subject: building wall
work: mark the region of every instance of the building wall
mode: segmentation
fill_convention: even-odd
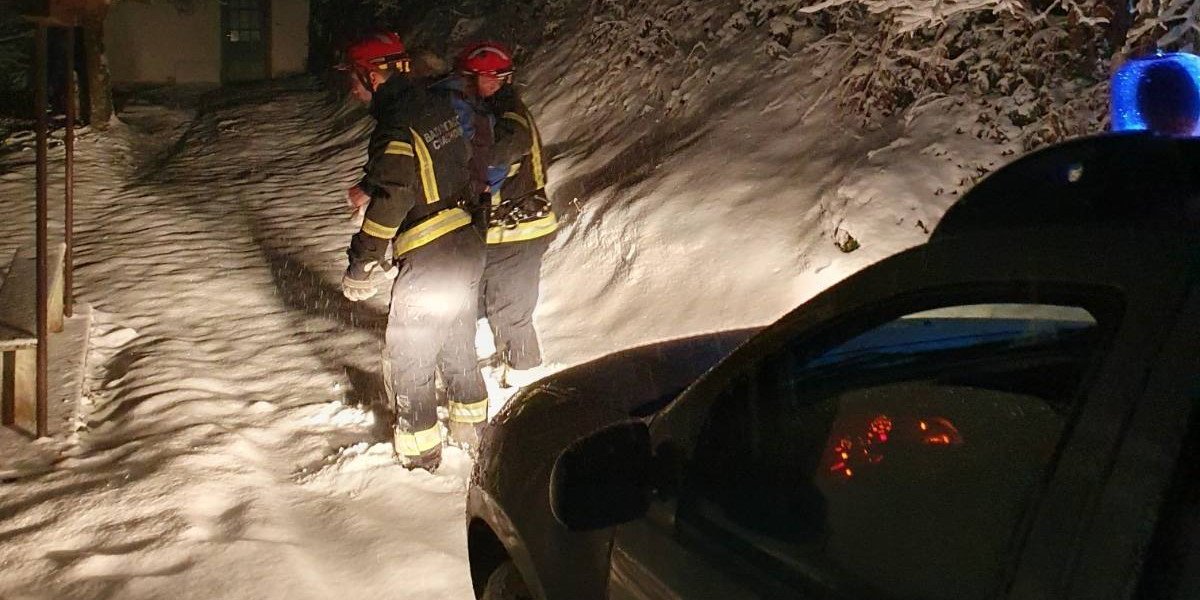
[[[277,77],[304,72],[306,68],[308,49],[309,0],[272,0],[271,13],[271,77]]]
[[[221,75],[221,13],[219,0],[193,0],[190,10],[180,12],[171,1],[123,0],[114,4],[106,21],[105,42],[113,83],[167,82],[182,83],[219,83]],[[271,77],[278,77],[305,72],[307,62],[309,5],[308,0],[270,0]]]
[[[194,0],[190,11],[180,12],[173,3],[160,1],[149,3],[144,0],[124,0],[114,4],[106,21],[105,42],[113,83],[150,82],[202,83],[219,83],[221,70],[220,27],[220,6],[218,0]]]

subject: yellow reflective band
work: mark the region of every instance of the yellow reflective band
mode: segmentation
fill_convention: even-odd
[[[504,112],[501,118],[505,118],[516,121],[526,129],[531,129],[530,122],[524,116],[514,112]]]
[[[393,67],[398,71],[402,73],[407,73],[411,72],[411,61],[408,59],[399,59],[391,62],[387,62],[377,65],[377,69],[382,70],[386,70],[391,67]]]
[[[372,237],[389,240],[395,236],[399,229],[398,227],[390,227],[384,226],[368,219],[365,219],[361,228],[362,232]]]
[[[412,457],[419,456],[429,450],[441,444],[440,426],[436,425],[428,429],[414,433],[396,432],[394,438],[395,450],[399,455]]]
[[[489,228],[487,234],[487,244],[495,244],[531,240],[550,234],[557,229],[558,222],[555,214],[553,213],[535,220],[519,223],[514,228],[506,228],[502,226],[494,226]]]
[[[390,154],[410,156],[414,156],[413,146],[410,143],[394,141],[389,143],[385,151],[385,154]]]
[[[511,178],[519,172],[521,165],[520,161],[515,163],[512,163],[506,177]]]
[[[543,163],[542,152],[542,147],[539,130],[533,122],[532,117],[530,117],[530,127],[532,140],[531,145],[531,168],[535,189],[543,189],[546,184],[546,180]]]
[[[419,166],[421,180],[426,202],[430,204],[437,202],[440,198],[432,158],[427,146],[421,137],[415,130],[410,128],[413,138],[413,147],[415,151]]]
[[[501,117],[516,121],[531,132],[531,147],[530,151],[532,174],[536,189],[544,188],[546,184],[543,164],[540,134],[531,116],[527,116],[512,112],[505,112]]]
[[[461,403],[453,401],[449,401],[449,420],[461,423],[478,423],[487,420],[488,400],[486,397],[484,400],[473,403]]]
[[[440,212],[400,234],[393,242],[395,256],[399,256],[404,253],[424,245],[445,234],[470,224],[472,220],[470,214],[460,208],[452,208]]]

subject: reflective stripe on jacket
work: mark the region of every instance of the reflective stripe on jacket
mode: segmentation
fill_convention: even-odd
[[[490,168],[488,173],[491,186],[493,207],[497,207],[506,200],[515,201],[534,196],[545,197],[546,174],[540,133],[530,112],[520,99],[513,86],[507,85],[490,100],[489,104],[498,116],[495,127],[495,154],[500,163]],[[488,244],[494,244],[530,240],[552,233],[557,229],[558,221],[552,209],[548,215],[535,217],[502,226],[496,225],[489,227],[487,234]]]
[[[352,240],[350,252],[352,260],[383,259],[388,242],[394,239],[397,253],[418,247],[462,226],[459,206],[475,200],[469,179],[468,163],[470,155],[457,114],[451,104],[450,91],[416,82],[402,76],[394,76],[376,90],[370,110],[377,123],[370,140],[365,174],[360,186],[372,196],[362,227]],[[437,216],[439,227],[425,226]]]

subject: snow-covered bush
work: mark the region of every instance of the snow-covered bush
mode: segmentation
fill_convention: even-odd
[[[586,67],[597,80],[623,79],[633,82],[626,97],[612,97],[613,86],[597,86],[608,91],[593,98],[593,105],[619,102],[633,112],[685,110],[693,89],[719,79],[721,49],[756,44],[764,54],[784,62],[811,53],[819,56],[817,76],[830,78],[830,98],[842,106],[847,116],[868,127],[881,125],[932,100],[950,95],[982,100],[975,135],[1004,142],[1018,137],[1028,147],[1097,128],[1096,118],[1104,113],[1108,22],[1100,0],[1023,0],[751,0],[701,1],[597,0],[592,3],[592,18],[583,32],[592,48],[616,48],[619,52],[596,55]]]
[[[929,98],[950,95],[968,96],[980,100],[980,119],[974,134],[1004,142],[1018,135],[1027,149],[1070,135],[1096,130],[1106,102],[1102,83],[1107,79],[1107,57],[1112,53],[1105,43],[1109,19],[1100,9],[1105,4],[1089,0],[1054,0],[1048,5],[1016,0],[817,0],[798,9],[801,14],[810,16],[827,36],[812,46],[825,60],[841,66],[836,87],[838,101],[865,125],[877,125]]]
[[[713,57],[723,47],[763,42],[768,39],[764,31],[753,27],[735,2],[692,0],[598,0],[592,4],[591,17],[578,36],[586,41],[587,47],[599,51],[588,55],[581,67],[588,72],[588,79],[606,83],[597,86],[592,96],[591,109],[607,104],[620,104],[629,112],[640,113],[662,111],[669,114],[687,109],[691,93],[698,87],[710,84],[721,75]]]
[[[1195,0],[1140,0],[1130,8],[1116,0],[672,0],[594,0],[591,19],[583,33],[593,48],[620,48],[619,54],[596,55],[588,68],[596,79],[621,78],[635,82],[629,97],[597,96],[592,104],[621,102],[630,111],[662,110],[668,113],[683,109],[693,87],[713,81],[713,59],[724,47],[756,43],[766,55],[785,61],[810,53],[819,57],[817,75],[830,78],[831,96],[850,118],[867,127],[879,126],[926,105],[928,101],[949,96],[978,103],[979,119],[969,134],[999,141],[1019,141],[1025,149],[1102,129],[1106,117],[1107,79],[1114,62],[1156,46],[1167,49],[1192,49],[1200,34],[1200,3]]]
[[[1200,0],[1137,0],[1131,5],[1121,0],[589,0],[534,0],[516,5],[498,0],[465,0],[440,9],[419,8],[413,0],[314,0],[314,14],[328,12],[337,18],[319,19],[315,28],[328,36],[352,21],[366,19],[402,29],[418,20],[413,34],[440,32],[439,41],[452,47],[457,37],[491,34],[516,42],[519,60],[523,48],[562,36],[564,42],[581,45],[579,68],[596,84],[584,92],[590,109],[617,106],[632,114],[689,112],[701,87],[720,83],[728,69],[751,68],[773,77],[770,58],[782,67],[799,58],[818,58],[814,75],[828,79],[828,99],[838,104],[847,118],[869,128],[912,116],[936,100],[947,97],[978,105],[978,120],[967,134],[1031,148],[1066,137],[1098,131],[1106,124],[1107,80],[1115,62],[1153,47],[1191,49],[1200,35]],[[765,65],[728,64],[727,57],[745,46],[757,47],[768,61]],[[564,19],[571,12],[587,14],[585,20]],[[470,31],[446,39],[446,29]],[[560,30],[566,22],[582,23],[568,31]],[[507,15],[511,24],[496,26]]]
[[[811,46],[824,60],[841,67],[829,70],[840,78],[836,83],[838,102],[867,126],[878,125],[899,113],[920,106],[925,99],[949,95],[976,98],[981,114],[974,135],[1004,141],[1017,137],[1027,149],[1070,136],[1094,132],[1102,128],[1107,104],[1107,78],[1115,63],[1153,48],[1193,49],[1200,27],[1200,3],[1193,0],[1140,0],[1130,11],[1123,2],[1106,0],[809,0],[796,11],[821,30],[825,37]],[[769,3],[791,9],[797,0],[743,0],[743,5]]]
[[[1135,20],[1128,36],[1127,48],[1143,48],[1156,44],[1161,47],[1194,51],[1200,38],[1200,3],[1195,0],[1137,0],[1135,7]]]

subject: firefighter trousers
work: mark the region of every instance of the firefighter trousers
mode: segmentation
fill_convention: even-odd
[[[397,259],[400,271],[392,287],[391,305],[385,337],[385,372],[390,373],[390,390],[397,420],[397,453],[408,457],[426,454],[441,443],[437,415],[437,372],[441,373],[452,422],[482,424],[487,419],[487,391],[477,363],[474,344],[479,286],[485,259],[485,244],[478,230],[468,226],[446,234],[427,244],[406,253]]]
[[[487,318],[494,337],[499,359],[514,369],[528,369],[541,364],[542,360],[538,339],[533,322],[533,313],[538,301],[542,259],[555,235],[551,234],[530,240],[487,245],[487,263],[483,275],[480,315]]]

